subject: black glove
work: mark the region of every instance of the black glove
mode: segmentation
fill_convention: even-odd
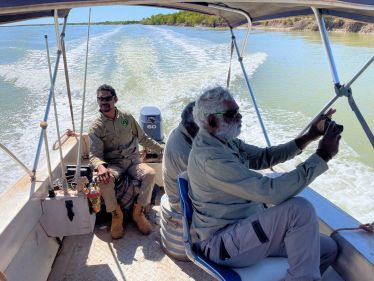
[[[340,131],[337,124],[333,121],[331,121],[323,137],[320,141],[316,153],[323,159],[327,162],[331,159],[338,153],[339,147],[339,142],[341,138]]]

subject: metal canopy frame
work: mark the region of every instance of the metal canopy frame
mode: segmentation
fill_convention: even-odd
[[[224,11],[219,11],[208,7],[209,4],[217,4],[245,12],[250,15],[253,22],[284,17],[307,15],[313,15],[313,11],[309,8],[312,6],[319,8],[322,14],[342,17],[365,22],[374,22],[374,4],[372,0],[271,0],[224,0],[220,1],[198,0],[163,0],[159,1],[151,0],[52,0],[14,0],[12,1],[0,1],[0,23],[4,23],[41,17],[53,16],[54,9],[59,9],[59,17],[64,17],[63,13],[68,13],[69,9],[80,7],[88,7],[104,5],[133,5],[146,6],[193,11],[221,16],[229,22],[230,26],[234,27],[247,23],[246,19],[235,13]]]
[[[267,146],[270,147],[271,143],[269,138],[263,121],[261,115],[260,110],[259,110],[255,96],[251,86],[250,81],[245,69],[243,62],[243,55],[247,42],[252,25],[251,19],[249,15],[241,10],[225,7],[218,5],[209,4],[208,6],[216,9],[233,12],[244,16],[248,23],[246,36],[243,43],[241,51],[239,49],[232,27],[230,27],[230,31],[232,36],[231,38],[237,54],[238,60],[240,64],[246,84],[256,112]]]
[[[329,40],[327,31],[321,10],[314,7],[310,7],[315,15],[318,25],[322,40],[327,56],[334,85],[335,95],[322,109],[309,123],[300,133],[299,136],[303,135],[320,116],[328,110],[328,109],[339,97],[346,96],[350,107],[355,114],[372,146],[374,149],[374,136],[369,126],[360,111],[353,97],[351,86],[356,80],[369,66],[374,60],[374,55],[369,60],[346,85],[341,85],[333,54]],[[233,12],[244,16],[248,23],[247,33],[241,50],[240,52],[232,27],[229,28],[232,36],[232,44],[234,45],[247,87],[255,109],[267,146],[272,146],[269,138],[253,91],[247,74],[243,62],[243,54],[247,41],[251,27],[251,18],[249,14],[241,10],[214,4],[208,4],[209,7],[220,10]],[[230,68],[229,70],[228,80],[230,76]]]
[[[300,133],[299,136],[303,135],[320,116],[327,111],[330,106],[340,97],[345,96],[348,98],[348,102],[352,110],[355,114],[372,146],[374,149],[374,136],[369,126],[360,111],[353,97],[351,86],[356,80],[369,66],[374,60],[374,55],[369,60],[346,85],[341,85],[333,54],[329,40],[327,31],[321,10],[314,7],[310,7],[315,15],[318,25],[322,40],[327,56],[334,85],[334,89],[336,94],[308,124]],[[272,146],[269,138],[253,91],[247,74],[243,62],[243,54],[247,41],[251,27],[251,19],[249,15],[241,10],[231,8],[214,4],[208,4],[208,6],[217,9],[237,13],[245,17],[248,23],[247,33],[241,50],[240,52],[232,27],[229,28],[232,36],[232,42],[235,48],[237,55],[249,93],[253,103],[267,146]]]
[[[360,111],[353,97],[351,86],[357,79],[374,61],[374,55],[368,61],[354,76],[347,84],[341,85],[337,69],[335,63],[323,17],[323,14],[328,14],[327,10],[322,8],[310,7],[316,18],[324,47],[326,52],[334,85],[335,95],[298,135],[304,134],[313,122],[331,106],[340,97],[346,96],[350,107],[355,114],[372,146],[374,149],[374,137],[371,130]],[[217,4],[213,4],[199,1],[195,2],[185,2],[177,1],[164,4],[162,2],[146,1],[143,3],[136,3],[130,0],[121,4],[128,4],[149,5],[158,7],[175,6],[181,5],[179,9],[193,10],[193,6],[200,12],[204,12],[204,6],[212,13],[212,9],[218,11],[215,14],[223,16],[219,11],[239,15],[238,20],[242,22],[247,21],[247,33],[240,51],[233,29],[228,20],[227,22],[230,27],[232,45],[235,49],[251,99],[253,103],[267,146],[272,146],[269,138],[253,91],[243,63],[243,56],[252,25],[253,18],[244,10],[238,8],[228,7],[225,3]],[[51,76],[51,85],[43,121],[46,122],[48,118],[51,103],[54,98],[54,88],[61,55],[63,56],[66,82],[68,93],[73,129],[75,127],[72,108],[70,89],[64,40],[68,14],[69,10],[62,10],[54,9],[53,14],[55,22],[55,28],[58,48],[56,60],[53,73]],[[32,171],[30,172],[25,165],[20,162],[12,153],[7,153],[19,163],[26,172],[31,175],[31,178],[34,182],[43,142],[43,128],[42,128]],[[62,32],[59,34],[58,17],[64,15],[64,22]],[[86,1],[92,3],[97,4],[101,1]],[[231,6],[239,4],[231,1],[226,4],[233,3]],[[64,174],[63,166],[60,171]],[[59,134],[58,122],[57,124],[58,136]],[[363,0],[363,4],[369,4]],[[2,145],[3,150],[6,151]],[[80,162],[78,159],[78,166]],[[254,3],[255,1],[249,1]]]
[[[57,77],[57,74],[61,55],[62,55],[60,40],[57,39],[58,45],[57,55],[51,82],[51,86],[49,92],[47,103],[43,120],[45,122],[47,122],[49,114],[51,104],[54,93],[54,88]],[[39,141],[33,166],[33,170],[32,170],[34,178],[35,181],[35,177],[40,155],[43,142],[43,128],[40,133]],[[64,22],[61,34],[56,34],[56,38],[63,37],[65,36],[65,31],[67,23],[67,19],[66,17]]]
[[[315,121],[339,98],[345,96],[347,97],[349,105],[356,116],[373,148],[374,148],[374,136],[370,128],[365,119],[361,113],[353,97],[351,86],[356,80],[369,66],[374,60],[374,55],[369,60],[354,76],[350,81],[346,84],[341,85],[338,73],[334,59],[329,40],[327,31],[321,11],[319,9],[312,7],[314,13],[317,21],[322,40],[327,56],[334,85],[334,90],[336,95],[325,105],[322,109],[310,122],[300,133],[299,136],[305,133],[310,126]]]

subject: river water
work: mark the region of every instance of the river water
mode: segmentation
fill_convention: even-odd
[[[143,105],[156,105],[162,110],[165,136],[179,121],[179,115],[184,105],[195,98],[206,87],[225,84],[230,57],[230,35],[229,31],[194,28],[131,25],[127,26],[107,26],[93,25],[91,30],[84,125],[85,131],[97,113],[95,89],[102,83],[108,83],[115,87],[119,96],[118,108],[129,110],[137,117]],[[250,78],[272,144],[278,144],[293,139],[307,123],[334,95],[332,80],[319,34],[315,32],[295,32],[253,31],[244,54],[244,63]],[[48,34],[52,64],[56,58],[53,26],[0,27],[0,141],[29,167],[33,165],[40,130],[39,122],[43,119],[49,86],[49,78],[44,39],[44,35]],[[371,222],[374,218],[374,152],[345,98],[341,98],[337,103],[336,121],[345,127],[338,156],[329,163],[330,169],[312,184],[313,188],[362,222]],[[350,80],[357,71],[374,53],[374,39],[373,35],[335,34],[330,37],[342,85]],[[79,130],[83,86],[87,26],[67,26],[66,44],[76,126]],[[240,68],[234,54],[230,88],[237,100],[244,116],[241,138],[250,143],[261,146],[265,144]],[[352,86],[355,99],[370,127],[374,129],[374,67],[370,67]],[[61,63],[55,91],[61,131],[72,127],[62,67]],[[24,173],[6,154],[0,151],[0,192]],[[54,113],[52,106],[49,121],[49,144],[56,140]],[[311,145],[302,155],[286,164],[291,169],[315,150],[317,146]],[[239,43],[244,36],[244,29],[237,32]]]

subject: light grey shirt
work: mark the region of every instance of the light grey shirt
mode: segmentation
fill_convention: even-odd
[[[173,130],[170,134],[164,150],[162,168],[164,184],[165,191],[168,197],[171,207],[176,211],[180,212],[180,205],[179,194],[177,185],[176,180],[178,175],[182,172],[187,170],[188,159],[190,151],[192,147],[192,143],[193,139],[182,124],[180,123],[178,127]]]
[[[200,240],[208,239],[213,233],[239,220],[244,219],[255,213],[264,211],[263,203],[278,204],[299,193],[319,175],[328,169],[326,162],[316,154],[311,155],[306,161],[297,166],[297,168],[276,178],[266,177],[253,170],[265,169],[293,158],[301,152],[294,140],[284,144],[267,148],[259,148],[255,146],[249,145],[238,139],[231,141],[226,145],[201,128],[193,144],[189,158],[188,173],[190,184],[190,195],[194,209],[192,223],[192,227],[196,232]]]

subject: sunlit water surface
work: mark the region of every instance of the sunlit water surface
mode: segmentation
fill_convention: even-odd
[[[101,84],[108,83],[115,87],[119,96],[118,108],[129,110],[137,117],[143,105],[156,105],[162,110],[165,135],[178,124],[180,113],[185,104],[192,100],[205,88],[216,84],[225,85],[230,57],[229,31],[176,27],[160,27],[135,25],[125,26],[95,26],[91,27],[85,113],[84,131],[97,113],[95,89]],[[245,55],[244,61],[272,143],[277,144],[293,139],[307,123],[334,95],[329,69],[318,33],[310,32],[294,33],[253,31]],[[0,27],[0,142],[6,146],[30,168],[33,164],[40,130],[39,123],[43,118],[50,82],[43,34],[48,34],[50,47],[55,45],[53,26],[34,26],[30,27]],[[311,185],[314,189],[363,222],[372,222],[374,217],[374,152],[344,97],[335,105],[338,111],[334,119],[345,126],[339,155],[329,163],[330,169]],[[374,53],[374,37],[369,35],[336,34],[331,37],[333,49],[342,85],[351,79],[356,72]],[[78,131],[80,122],[87,31],[85,26],[67,26],[66,42],[75,121]],[[261,146],[265,144],[238,62],[232,61],[231,88],[240,106],[244,117],[241,137],[248,142]],[[370,127],[374,129],[374,67],[367,70],[353,85],[354,97]],[[55,92],[58,106],[58,113],[61,131],[72,127],[63,71],[61,63]],[[0,150],[0,193],[24,172],[4,153]],[[56,140],[54,112],[51,107],[49,122],[49,134],[50,144]],[[317,146],[313,145],[298,158],[286,164],[291,169],[315,150]],[[50,52],[54,64],[56,49],[52,48]],[[239,41],[244,37],[244,30],[238,30]]]

